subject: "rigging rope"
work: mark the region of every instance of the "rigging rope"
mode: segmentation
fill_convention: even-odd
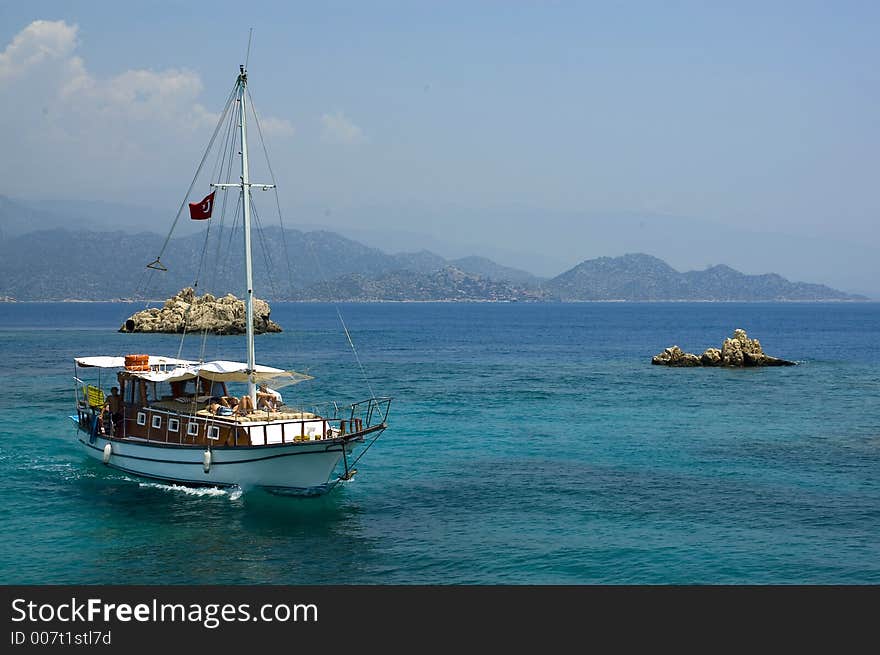
[[[287,270],[287,299],[292,300],[294,296],[294,277],[291,265],[290,251],[288,246],[287,235],[280,203],[280,199],[276,177],[270,159],[266,142],[263,135],[260,119],[249,86],[247,91],[251,109],[271,181],[273,185],[273,192],[281,235],[281,243]],[[303,352],[304,348],[298,332],[293,330],[292,335],[296,352]]]
[[[233,154],[239,141],[237,133],[234,129],[236,113],[229,110],[236,101],[237,81],[228,96],[222,112],[210,140],[158,255],[142,274],[152,276],[156,270],[167,270],[161,261],[190,196],[224,125],[226,129],[222,139],[223,147],[218,154],[210,178],[221,177],[225,166],[227,183],[232,177]],[[246,91],[251,104],[251,110],[274,188],[275,202],[281,228],[282,246],[287,264],[288,288],[293,291],[293,275],[277,184],[255,103],[248,87]],[[338,303],[331,301],[335,310],[360,372],[371,396],[375,399],[375,394],[364,366]],[[270,252],[259,215],[252,201],[253,218],[258,231],[273,296],[279,296],[272,274],[273,269]],[[228,195],[224,187],[218,228],[217,253],[210,288],[217,288],[221,259],[221,248]],[[198,290],[207,255],[211,228],[210,222],[206,231],[193,284],[194,291]],[[329,281],[311,240],[305,239],[307,248],[321,280],[329,292]],[[238,201],[233,216],[233,223],[230,229],[223,270],[227,269],[232,250],[231,246],[238,222],[241,205]],[[178,352],[179,359],[183,351],[183,341],[188,329],[189,309],[184,316],[184,328]],[[203,362],[206,348],[207,331],[203,332],[199,357]]]
[[[185,196],[180,206],[170,230],[154,263],[159,262],[170,240],[172,234],[188,201],[191,192],[194,187],[210,151],[224,121],[233,100],[238,83],[236,84],[230,93],[220,118],[207,147],[199,164],[196,172]]]
[[[156,271],[167,272],[167,268],[161,263],[161,258],[164,254],[189,198],[221,128],[224,122],[235,95],[236,83],[226,100],[224,107],[207,147],[204,152],[195,174],[180,206],[170,229],[156,258],[146,266],[138,280],[135,292],[135,297],[147,295],[147,290],[153,287],[153,282]]]
[[[365,369],[362,363],[347,326],[342,316],[342,314],[337,304],[333,303],[336,311],[354,355],[355,359],[366,384],[372,398],[376,397],[371,385]]]
[[[247,70],[249,61],[253,32],[253,28],[249,28],[249,34],[247,50],[245,61],[244,69]]]
[[[222,146],[218,151],[216,162],[209,180],[219,180],[228,158],[228,167],[230,171],[233,158],[231,150],[234,145],[234,112],[223,112],[227,117],[225,134],[222,140]],[[193,287],[194,296],[198,296],[200,282],[212,230],[212,222],[209,221],[205,230],[205,234],[197,268],[192,287]],[[177,357],[182,359],[182,352],[189,325],[189,319],[192,309],[191,303],[184,314],[183,327]],[[221,226],[227,198],[224,192],[219,214]],[[204,346],[200,353],[200,361],[204,361]],[[207,328],[203,328],[203,344],[207,334]]]
[[[344,320],[338,303],[331,301],[337,314],[362,376],[372,397],[376,398],[370,382],[369,378],[359,356],[348,328]],[[254,118],[272,181],[275,185],[275,178],[256,111],[255,104],[248,89],[248,94]],[[311,241],[306,240],[306,246],[318,270],[321,280],[329,293],[329,282]],[[290,266],[290,260],[285,237],[285,232],[282,221],[281,226],[282,240],[287,262],[290,288],[293,289],[293,275]],[[275,194],[279,217],[281,219],[280,203],[278,199],[277,183],[275,189]]]
[[[210,288],[217,290],[219,285],[218,278],[218,273],[220,266],[221,256],[220,256],[223,239],[224,225],[226,217],[226,212],[229,196],[229,187],[223,187],[223,199],[217,233],[217,253],[214,259],[215,263]],[[231,139],[229,142],[229,158],[226,166],[225,183],[229,183],[232,178],[232,169],[234,161],[233,152],[235,152],[238,141],[238,135],[237,131],[233,130]],[[232,231],[229,236],[226,252],[227,261],[224,264],[224,269],[231,252],[231,248],[232,238],[240,209],[240,203],[236,201],[234,210]],[[234,113],[230,119],[230,125],[236,123]]]
[[[257,127],[259,137],[266,161],[271,180],[274,187],[274,194],[281,232],[283,250],[284,250],[288,273],[288,292],[292,297],[293,285],[293,274],[290,264],[289,251],[287,246],[286,235],[283,220],[283,215],[281,210],[277,182],[271,163],[261,127],[255,104],[248,87],[247,91],[251,109],[254,117],[254,122]]]
[[[262,227],[258,212],[251,196],[251,206],[252,216],[257,229],[258,238],[262,250],[266,265],[266,278],[269,282],[271,289],[271,295],[277,298],[278,294],[274,276],[272,273],[273,267],[271,256]]]
[[[350,470],[354,470],[353,468],[384,432],[384,429],[379,431],[376,435],[370,442],[351,463],[348,463],[347,458],[345,462],[346,476]],[[345,478],[340,476],[330,484],[328,491],[332,491],[339,483],[350,478]],[[345,453],[345,443],[342,444],[343,452],[343,456]]]

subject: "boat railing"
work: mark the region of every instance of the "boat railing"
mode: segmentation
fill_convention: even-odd
[[[235,432],[244,431],[248,436],[263,435],[253,443],[270,443],[270,425],[286,424],[280,431],[280,442],[332,438],[354,434],[385,426],[392,397],[373,397],[346,405],[331,403],[321,412],[319,407],[297,408],[287,406],[266,414],[265,420],[260,420],[258,411],[251,414],[247,422],[242,423],[240,418],[226,417],[194,411],[196,406],[182,412],[183,407],[170,408],[165,403],[157,402],[146,405],[123,403],[121,425],[115,425],[109,416],[101,416],[103,401],[101,390],[75,376],[74,394],[81,428],[91,432],[98,430],[103,434],[111,434],[117,437],[138,436],[149,441],[154,440],[167,443],[190,444],[200,435],[209,434],[212,426],[226,426]],[[189,424],[197,424],[198,436],[189,432]],[[172,420],[177,421],[172,429],[168,429]],[[105,419],[97,423],[98,416]]]
[[[285,406],[282,411],[305,411],[325,418],[347,432],[354,431],[354,426],[359,425],[361,430],[385,423],[390,409],[391,397],[372,397],[358,402],[347,404],[340,404],[335,402],[297,406]],[[342,421],[341,426],[336,422]]]
[[[85,429],[92,430],[95,423],[96,417],[100,417],[103,406],[103,391],[78,377],[74,376],[74,399],[80,425]],[[100,392],[100,396],[96,395],[96,392]]]
[[[78,407],[83,407],[87,406],[87,387],[90,385],[85,381],[75,376],[74,377],[74,394],[76,403]]]
[[[361,420],[363,426],[367,428],[386,423],[392,398],[388,397],[375,397],[354,403],[349,406],[349,420],[352,421],[357,419]]]

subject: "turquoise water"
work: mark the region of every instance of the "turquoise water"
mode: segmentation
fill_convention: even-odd
[[[5,583],[547,584],[686,583],[880,583],[880,304],[662,304],[596,303],[573,305],[473,304],[367,304],[341,306],[374,392],[394,397],[389,429],[361,461],[356,479],[319,498],[281,498],[257,491],[190,490],[138,480],[86,459],[74,442],[72,380],[74,355],[178,352],[178,336],[117,334],[114,329],[137,308],[128,304],[0,304],[0,580]],[[286,332],[256,337],[261,363],[308,370],[316,379],[285,391],[287,401],[359,400],[369,393],[331,305],[275,304],[272,312]],[[759,339],[769,354],[799,361],[798,367],[739,370],[651,367],[650,357],[672,343],[694,353],[716,346],[738,326]],[[204,357],[243,358],[243,338],[207,339]],[[181,356],[197,356],[202,343],[188,338]]]

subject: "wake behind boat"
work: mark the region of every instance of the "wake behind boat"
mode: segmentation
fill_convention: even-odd
[[[373,396],[341,407],[335,402],[326,404],[327,411],[288,406],[277,389],[312,379],[310,375],[256,364],[254,342],[254,293],[251,242],[251,188],[272,189],[274,184],[253,184],[249,178],[247,139],[248,100],[247,73],[243,65],[214,134],[215,138],[228,115],[231,135],[236,127],[238,141],[230,137],[222,162],[232,162],[234,152],[241,156],[240,181],[213,182],[214,190],[200,202],[188,204],[192,220],[211,218],[216,193],[238,189],[243,232],[247,362],[197,361],[148,354],[75,357],[76,413],[78,440],[87,454],[110,467],[136,475],[183,485],[259,487],[280,492],[322,492],[355,474],[354,464],[386,428],[391,398]],[[240,398],[231,394],[230,384],[246,384],[246,393]],[[116,375],[110,394],[101,382],[109,371]],[[147,268],[160,272],[165,270],[160,254]],[[96,370],[99,378],[97,385],[83,379]]]

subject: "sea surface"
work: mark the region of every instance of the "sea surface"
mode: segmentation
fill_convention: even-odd
[[[351,304],[273,304],[273,317],[286,331],[257,337],[258,362],[310,372],[316,379],[285,390],[285,401],[360,400],[373,392],[394,397],[388,429],[359,462],[357,477],[320,497],[281,497],[254,490],[191,489],[136,479],[86,458],[74,438],[74,356],[144,352],[207,358],[244,359],[244,338],[121,334],[115,329],[140,306],[118,303],[2,303],[0,311],[0,582],[7,584],[795,584],[880,584],[880,303],[819,303]],[[690,353],[717,346],[737,328],[760,340],[767,354],[800,362],[797,367],[752,369],[673,369],[650,365],[651,356],[676,343]],[[340,326],[340,314],[350,331],[357,358]]]

